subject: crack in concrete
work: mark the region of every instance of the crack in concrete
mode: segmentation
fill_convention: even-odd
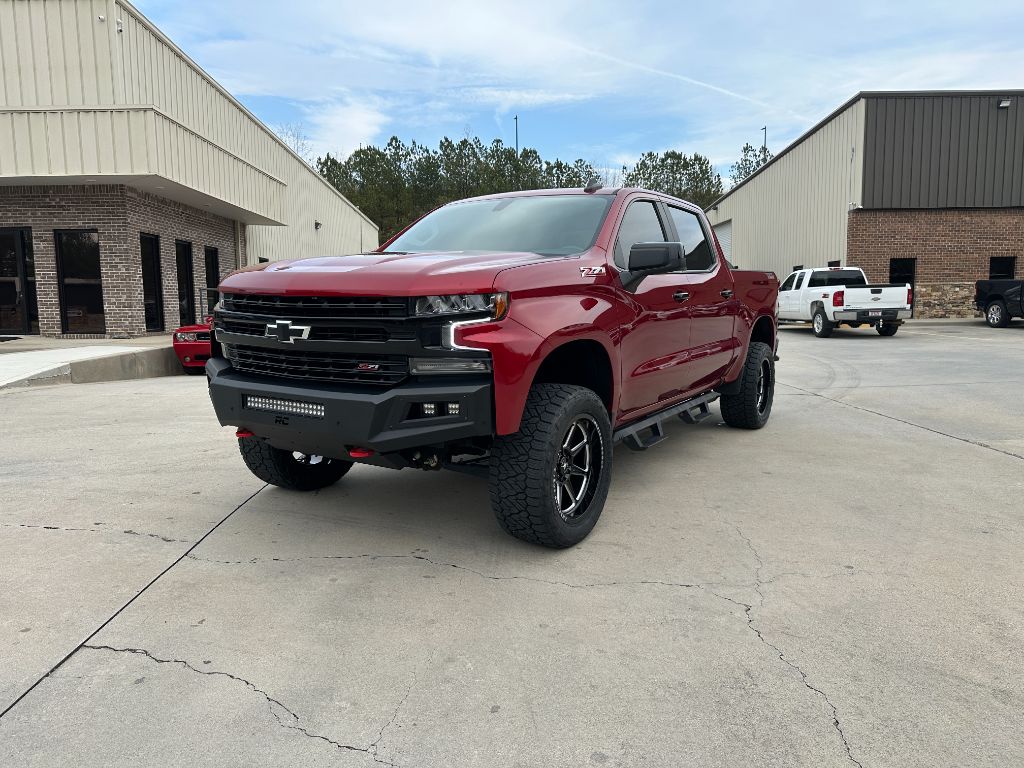
[[[24,524],[2,523],[0,527],[31,529],[37,529],[50,531],[116,534],[118,533],[153,538],[169,543],[193,543],[193,540],[181,540],[168,537],[161,534],[139,532],[129,529],[118,531],[108,528],[92,528],[70,527],[36,524]]]
[[[281,727],[299,732],[305,737],[326,742],[341,751],[357,752],[367,755],[375,762],[397,768],[395,764],[389,761],[378,759],[376,752],[385,730],[394,722],[412,689],[412,684],[390,719],[381,729],[376,740],[366,747],[361,747],[343,743],[311,731],[299,724],[300,718],[296,713],[264,690],[248,680],[227,672],[216,670],[203,670],[182,659],[163,659],[142,648],[119,648],[107,645],[98,645],[84,644],[82,648],[91,650],[140,655],[158,664],[177,664],[196,674],[223,677],[239,682],[260,695],[267,701],[269,710],[275,720]],[[286,714],[289,719],[283,719],[279,710]]]
[[[952,434],[862,406],[857,405],[813,391],[782,382],[777,383],[797,390],[805,394],[820,398],[824,400],[913,427],[941,436],[999,453],[1020,460],[1024,460],[1024,456],[992,445],[981,441]]]
[[[371,754],[375,762],[381,763],[396,768],[395,763],[385,760],[379,759],[378,754],[379,746],[384,737],[385,732],[393,725],[415,686],[417,681],[417,676],[415,671],[413,671],[413,678],[406,693],[396,707],[391,717],[381,728],[378,733],[377,737],[370,745]]]
[[[53,531],[78,532],[91,532],[89,533],[99,532],[99,529],[89,528],[65,527],[48,525],[32,524],[25,524],[3,523],[0,527],[32,529],[39,529]]]
[[[462,565],[446,561],[434,560],[423,555],[411,554],[369,554],[312,556],[289,558],[266,558],[256,557],[245,560],[228,561],[202,558],[189,553],[188,558],[195,561],[231,565],[245,565],[269,562],[294,562],[316,560],[360,560],[411,559],[439,567],[445,567],[468,572],[486,580],[499,581],[524,581],[576,589],[622,586],[638,586],[655,585],[680,588],[703,589],[709,586],[729,586],[725,584],[709,584],[674,582],[656,580],[619,581],[576,583],[518,575],[498,575],[490,574]]]
[[[771,649],[781,661],[798,674],[804,687],[821,697],[831,710],[832,725],[839,736],[849,760],[859,768],[863,768],[863,764],[853,756],[850,745],[840,721],[837,708],[826,692],[810,683],[806,672],[796,663],[787,658],[783,650],[769,641],[755,624],[755,620],[752,613],[753,605],[711,591],[717,597],[743,608],[747,626],[765,646]],[[761,571],[764,565],[763,560],[751,541],[738,526],[733,526],[753,555],[757,563],[754,574],[755,581],[752,587],[759,599],[759,607],[763,607],[764,595],[761,588],[764,583],[761,579]]]

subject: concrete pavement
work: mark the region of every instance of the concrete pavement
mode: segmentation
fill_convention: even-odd
[[[594,535],[573,550],[552,553],[502,535],[489,514],[485,484],[467,476],[356,468],[335,487],[307,496],[262,487],[242,466],[230,430],[216,427],[201,379],[180,377],[82,386],[0,393],[0,423],[4,424],[0,558],[0,711],[24,695],[0,720],[0,765],[51,765],[616,766],[1004,766],[1024,763],[1018,735],[1024,727],[1021,520],[1023,324],[997,332],[980,325],[909,325],[891,339],[845,328],[824,341],[797,327],[781,331],[779,385],[772,422],[760,432],[733,431],[712,421],[670,428],[671,440],[642,455],[618,448],[609,502]]]

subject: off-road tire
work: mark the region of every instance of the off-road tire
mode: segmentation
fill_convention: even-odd
[[[579,543],[592,531],[600,516],[606,500],[611,477],[612,435],[608,413],[600,398],[591,390],[580,386],[556,384],[536,384],[529,393],[519,430],[516,434],[496,437],[491,450],[489,486],[492,509],[502,529],[518,539],[552,548],[566,548]],[[585,494],[581,487],[580,504],[575,514],[566,520],[560,512],[561,495],[557,489],[559,473],[564,467],[564,443],[575,426],[582,423],[592,432],[591,457],[596,476],[591,476]]]
[[[720,399],[721,412],[725,423],[731,427],[747,429],[760,429],[766,424],[770,416],[774,396],[775,380],[774,356],[770,347],[762,342],[753,342],[750,346],[741,376],[740,388],[736,394],[724,394]]]
[[[1011,321],[1005,304],[1002,300],[996,300],[991,302],[987,305],[985,314],[986,322],[990,327],[997,328],[1007,327]]]
[[[238,440],[240,452],[249,470],[257,477],[265,482],[288,490],[307,491],[316,490],[328,487],[336,482],[352,468],[352,462],[322,457],[315,463],[309,463],[310,457],[297,458],[293,452],[272,447],[265,441],[257,437],[245,437]]]
[[[826,338],[830,337],[836,325],[829,321],[823,309],[819,308],[815,312],[812,318],[812,326],[815,336],[819,338]]]
[[[875,326],[877,332],[880,336],[887,337],[893,336],[897,333],[899,326],[898,324],[893,324],[881,322]]]

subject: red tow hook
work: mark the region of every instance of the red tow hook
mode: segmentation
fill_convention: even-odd
[[[350,457],[356,459],[364,459],[373,456],[375,452],[373,449],[355,447],[357,448],[350,449],[349,453]]]
[[[236,438],[246,438],[253,437],[256,435],[251,431],[244,428],[239,428],[235,434]]]

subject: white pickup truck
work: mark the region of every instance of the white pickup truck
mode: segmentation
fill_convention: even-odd
[[[784,322],[811,321],[816,337],[829,337],[836,326],[844,324],[854,327],[873,326],[881,336],[893,336],[905,318],[911,317],[913,296],[911,284],[869,284],[863,271],[854,267],[829,267],[796,270],[781,284],[778,297],[778,320]]]

